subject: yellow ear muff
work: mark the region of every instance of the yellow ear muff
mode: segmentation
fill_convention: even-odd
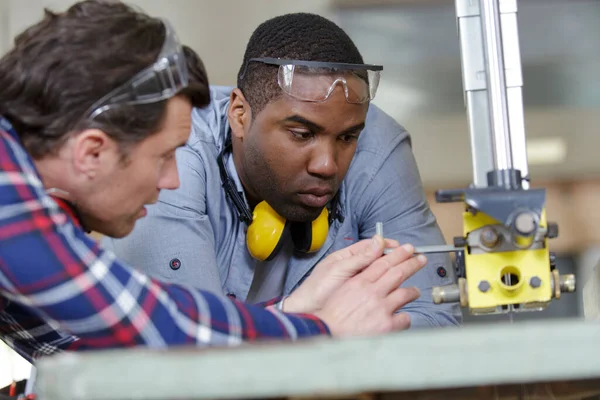
[[[304,223],[300,222],[294,222],[290,224],[290,229],[295,248],[296,250],[307,253],[317,252],[323,245],[328,235],[329,221],[329,212],[325,207],[319,216],[311,222]]]
[[[286,222],[286,220],[282,217],[268,204],[264,200],[255,207],[253,214],[253,220],[248,228],[246,236],[247,248],[252,257],[261,261],[269,260],[277,251],[279,247]]]

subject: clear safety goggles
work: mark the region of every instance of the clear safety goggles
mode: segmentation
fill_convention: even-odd
[[[347,102],[358,104],[366,103],[374,99],[380,82],[380,75],[384,66],[363,64],[336,63],[313,61],[291,60],[275,58],[251,58],[247,62],[257,62],[279,66],[278,75],[278,83],[283,92],[290,96],[303,101],[322,102],[327,100],[338,84],[342,84]]]
[[[162,48],[156,60],[152,65],[137,73],[134,77],[93,104],[86,116],[87,120],[92,120],[108,110],[126,105],[148,104],[168,99],[174,96],[189,85],[189,74],[183,49],[173,28],[167,20],[162,19],[165,30],[165,40]]]

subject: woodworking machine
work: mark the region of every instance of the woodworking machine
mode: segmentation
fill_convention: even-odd
[[[457,29],[460,42],[464,97],[468,117],[473,167],[473,183],[467,188],[436,191],[436,202],[464,202],[463,223],[463,235],[454,239],[454,244],[446,250],[455,252],[458,278],[456,284],[433,288],[434,303],[458,302],[474,315],[543,310],[554,299],[559,299],[562,293],[575,291],[575,275],[561,275],[555,267],[555,255],[549,251],[548,240],[558,236],[558,226],[546,220],[546,189],[533,189],[529,187],[522,95],[523,84],[518,35],[516,0],[456,0]]]

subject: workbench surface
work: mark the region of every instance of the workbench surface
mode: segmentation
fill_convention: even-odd
[[[293,343],[266,343],[226,349],[182,349],[159,351],[145,349],[63,354],[39,361],[36,389],[39,400],[111,400],[134,399],[154,400],[191,399],[217,399],[313,397],[330,398],[363,393],[395,393],[495,386],[545,382],[573,382],[591,379],[600,386],[600,324],[574,320],[490,324],[452,328],[417,330],[377,337],[336,340],[319,338]]]

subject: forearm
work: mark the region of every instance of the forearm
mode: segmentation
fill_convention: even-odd
[[[323,322],[314,317],[286,315],[254,306],[246,306],[228,298],[180,286],[163,284],[116,260],[113,253],[103,250],[82,231],[71,223],[68,217],[48,195],[30,160],[18,143],[6,134],[0,133],[0,151],[5,162],[0,173],[0,296],[28,308],[36,316],[52,326],[79,337],[88,347],[103,348],[143,345],[158,347],[186,344],[209,345],[233,345],[245,340],[255,340],[263,338],[296,338],[329,332]],[[6,310],[6,302],[1,306]]]
[[[81,347],[96,348],[140,346],[162,347],[185,344],[210,345],[234,345],[246,340],[256,340],[264,338],[295,338],[329,333],[323,322],[314,317],[286,315],[256,306],[246,306],[234,300],[181,286],[162,284],[116,261],[111,253],[102,250],[69,223],[41,231],[14,237],[0,245],[0,293],[13,301],[27,305],[41,313],[43,317],[82,340]],[[44,249],[49,252],[19,251],[26,248]]]

